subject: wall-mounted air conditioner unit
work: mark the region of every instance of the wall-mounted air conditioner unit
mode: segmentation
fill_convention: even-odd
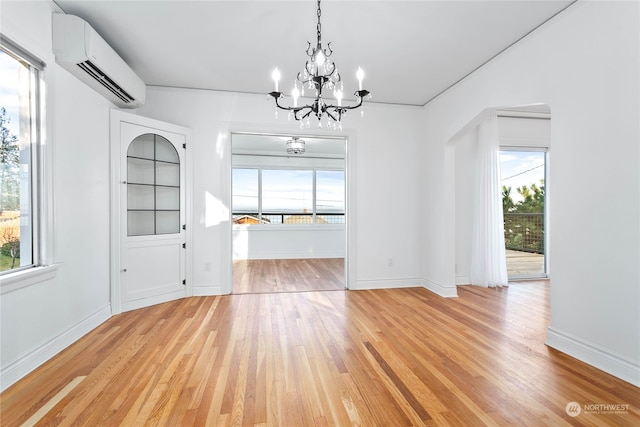
[[[119,107],[130,108],[136,108],[142,106],[145,100],[146,88],[145,84],[125,62],[88,23],[76,16],[56,13],[53,17],[53,50],[56,58],[56,62],[66,69],[82,81]]]

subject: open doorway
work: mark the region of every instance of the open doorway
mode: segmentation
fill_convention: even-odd
[[[546,277],[545,201],[546,163],[547,150],[543,148],[502,147],[500,153],[501,178],[507,271],[509,279]]]
[[[549,156],[551,121],[550,109],[546,104],[525,108],[515,108],[499,111],[500,143],[500,181],[503,208],[507,270],[509,280],[548,278],[548,267],[547,250],[549,237],[547,231],[547,191],[549,182],[547,165]]]
[[[491,113],[497,113],[499,133],[499,144],[503,159],[500,187],[496,186],[495,191],[503,193],[503,199],[508,206],[502,186],[510,187],[511,203],[512,213],[522,213],[535,203],[539,203],[535,216],[536,226],[535,231],[529,217],[517,224],[505,215],[505,247],[507,251],[507,274],[509,280],[546,278],[549,274],[548,242],[550,237],[548,232],[548,197],[549,181],[548,170],[551,132],[551,111],[546,103],[508,108],[489,108],[481,113],[451,138],[448,145],[451,161],[451,179],[455,196],[455,269],[456,285],[472,284],[471,275],[472,241],[475,208],[474,203],[478,138],[477,133],[478,125]],[[519,209],[512,209],[520,201],[518,187],[524,194],[522,201],[528,195],[533,201],[519,204]],[[515,160],[509,169],[504,163],[511,159]],[[526,265],[517,265],[522,260]]]
[[[295,135],[232,133],[232,224],[233,293],[266,293],[346,289],[346,208],[345,137],[316,137]]]

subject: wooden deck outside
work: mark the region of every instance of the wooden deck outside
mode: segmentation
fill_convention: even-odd
[[[535,276],[541,277],[545,275],[544,256],[545,255],[541,254],[512,250],[506,250],[508,277]]]

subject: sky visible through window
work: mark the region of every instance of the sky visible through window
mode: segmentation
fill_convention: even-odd
[[[545,175],[545,153],[540,151],[500,151],[501,185],[512,188],[511,193],[512,200],[516,203],[522,200],[521,196],[516,189],[525,186],[530,187],[532,183],[540,187]]]
[[[313,213],[313,170],[262,169],[262,210],[266,213]],[[316,209],[318,213],[344,213],[345,204],[344,199],[345,190],[344,181],[344,171],[326,170],[316,170]],[[233,212],[257,212],[259,191],[258,186],[258,177],[259,169],[245,168],[234,168],[232,178]]]
[[[19,103],[18,62],[12,57],[0,50],[0,108],[4,107],[10,120],[9,123],[4,124],[14,135],[18,135],[19,122],[18,109]]]

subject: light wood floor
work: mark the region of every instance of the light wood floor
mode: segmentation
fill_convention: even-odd
[[[115,316],[0,395],[2,426],[19,426],[56,396],[38,425],[129,426],[155,425],[168,426],[280,425],[285,426],[361,425],[366,426],[448,425],[553,426],[640,426],[640,389],[544,346],[549,313],[548,282],[527,282],[496,290],[466,286],[459,289],[459,298],[443,299],[422,288],[366,291],[337,291],[196,297],[158,305]],[[603,414],[595,405],[620,405],[621,414]],[[566,413],[567,404],[576,401],[583,410],[575,419]]]
[[[345,286],[345,277],[344,258],[324,258],[322,259],[278,259],[256,260],[237,260],[233,262],[233,294],[285,292],[331,290],[343,290]]]

